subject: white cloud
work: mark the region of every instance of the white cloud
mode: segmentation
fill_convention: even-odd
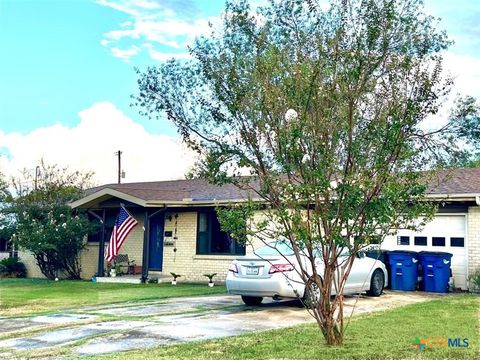
[[[476,57],[467,55],[459,55],[452,52],[447,52],[444,56],[444,63],[445,69],[453,76],[455,81],[454,92],[464,95],[471,95],[480,98],[480,57]]]
[[[136,55],[140,52],[140,48],[136,46],[132,46],[131,48],[127,49],[121,49],[114,47],[110,49],[113,56],[121,59],[127,62],[131,59],[130,58]]]
[[[162,62],[167,60],[171,58],[182,59],[190,59],[191,55],[190,54],[185,52],[183,53],[170,53],[160,52],[150,48],[148,52],[151,58]]]
[[[140,125],[127,117],[110,102],[100,102],[79,113],[80,121],[76,127],[67,127],[59,124],[37,129],[25,135],[17,133],[3,133],[0,129],[0,149],[9,156],[0,155],[0,171],[9,176],[19,176],[19,171],[25,168],[33,170],[42,157],[48,164],[57,164],[61,166],[68,166],[71,170],[94,171],[95,175],[94,179],[99,184],[117,182],[117,161],[114,153],[118,150],[122,151],[122,167],[126,173],[125,182],[148,181],[175,179],[183,178],[185,173],[194,162],[195,154],[186,148],[178,139],[163,135],[157,135],[149,133]]]
[[[203,18],[194,18],[195,12],[193,2],[188,0],[174,1],[163,1],[141,0],[128,1],[122,0],[97,0],[98,4],[111,8],[129,15],[128,21],[119,22],[119,28],[106,32],[101,44],[108,47],[118,49],[123,48],[122,44],[136,42],[147,42],[155,46],[167,47],[172,49],[164,51],[165,55],[160,55],[158,50],[148,52],[151,58],[156,60],[168,58],[178,53],[174,50],[181,50],[179,57],[184,59],[187,46],[191,44],[197,36],[210,34],[209,22],[216,24],[219,20],[219,17]],[[133,53],[128,59],[139,54]]]

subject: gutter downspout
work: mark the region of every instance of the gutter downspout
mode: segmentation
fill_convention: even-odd
[[[168,210],[168,206],[158,210],[149,215],[146,207],[144,217],[145,221],[144,226],[144,238],[143,245],[142,268],[142,273],[141,282],[144,283],[148,280],[149,264],[149,260],[150,256],[149,251],[150,229],[150,219],[154,216],[158,214],[166,212]]]

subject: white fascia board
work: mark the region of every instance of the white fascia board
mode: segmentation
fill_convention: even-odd
[[[113,189],[105,188],[101,190],[80,199],[73,202],[69,204],[71,208],[76,208],[80,207],[101,197],[107,195],[131,202],[143,207],[147,206],[145,200],[130,195]]]

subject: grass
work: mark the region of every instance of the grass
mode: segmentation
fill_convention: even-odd
[[[409,305],[384,312],[354,317],[348,328],[344,347],[329,347],[325,345],[316,325],[306,325],[273,331],[253,333],[246,335],[209,341],[196,342],[100,356],[93,358],[102,360],[137,359],[263,359],[425,359],[480,359],[479,344],[479,333],[480,297],[472,295],[450,295],[441,299]],[[469,348],[437,348],[431,347],[421,351],[412,345],[417,337],[424,339],[435,338],[469,338]]]
[[[56,311],[77,306],[84,306],[104,304],[122,303],[132,301],[157,300],[175,297],[204,295],[226,293],[225,286],[215,286],[211,288],[204,284],[188,284],[180,283],[175,286],[168,284],[131,284],[95,283],[84,281],[53,281],[38,279],[0,279],[0,316],[27,315],[35,313]]]

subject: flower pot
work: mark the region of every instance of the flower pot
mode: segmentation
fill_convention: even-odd
[[[110,272],[110,276],[112,277],[116,277],[116,270],[115,269],[111,269]]]
[[[214,283],[213,282],[209,282],[208,285],[209,287],[213,287],[214,285]]]
[[[172,280],[171,283],[171,285],[176,285],[177,283],[177,281],[176,280]]]

